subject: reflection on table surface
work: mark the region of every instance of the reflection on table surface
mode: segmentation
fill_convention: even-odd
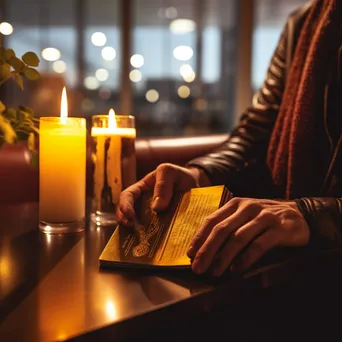
[[[198,279],[188,271],[152,274],[142,271],[125,270],[117,271],[99,269],[98,257],[115,228],[111,227],[98,227],[90,225],[85,232],[72,235],[47,235],[38,231],[37,204],[30,203],[18,206],[0,207],[0,228],[0,335],[15,340],[23,340],[23,335],[33,341],[46,340],[62,340],[104,326],[130,318],[208,291],[214,287]],[[18,329],[18,321],[26,320],[25,331]]]
[[[287,305],[292,315],[294,305],[306,308],[302,316],[313,311],[318,318],[320,311],[326,315],[326,310],[317,311],[318,305],[326,305],[328,294],[336,305],[341,302],[339,273],[342,263],[342,254],[340,250],[321,255],[310,262],[291,259],[285,262],[261,267],[242,276],[230,276],[217,280],[195,276],[189,271],[153,271],[123,269],[119,271],[99,269],[98,258],[115,227],[98,227],[91,225],[82,233],[62,236],[46,235],[38,231],[38,207],[37,202],[11,206],[0,206],[0,341],[90,340],[101,341],[105,340],[126,341],[130,338],[149,337],[153,330],[159,329],[164,335],[183,327],[192,332],[201,326],[197,320],[198,315],[225,306],[224,316],[236,315],[238,307],[242,316],[249,314],[253,316],[260,315],[260,307],[264,308],[263,314],[271,313],[274,317],[276,310]],[[282,284],[291,283],[292,288],[283,286],[276,292],[264,292],[265,288],[277,288],[277,282]],[[314,307],[310,309],[311,298],[315,298]],[[235,323],[226,327],[229,332]],[[176,322],[170,327],[170,319]],[[190,329],[190,319],[193,325]]]

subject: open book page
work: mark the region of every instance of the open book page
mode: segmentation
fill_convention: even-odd
[[[168,237],[165,240],[164,245],[159,255],[158,265],[165,266],[183,266],[190,265],[190,260],[187,256],[187,251],[194,236],[197,231],[201,226],[206,218],[218,209],[222,203],[221,200],[225,193],[223,186],[213,186],[215,187],[195,188],[184,194],[182,198],[176,214],[170,228]]]

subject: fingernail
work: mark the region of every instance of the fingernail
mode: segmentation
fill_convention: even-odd
[[[152,204],[152,208],[153,210],[157,209],[157,208],[160,204],[160,196],[156,196],[158,197],[155,197]]]

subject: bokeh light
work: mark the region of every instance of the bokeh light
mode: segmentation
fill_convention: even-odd
[[[42,56],[45,60],[50,61],[57,61],[61,56],[61,54],[59,50],[55,48],[51,47],[50,47],[42,50]]]
[[[96,32],[92,34],[91,39],[92,43],[96,46],[104,46],[106,44],[107,40],[106,35],[104,33],[100,32]]]
[[[108,60],[109,61],[114,60],[116,56],[116,50],[112,47],[107,46],[102,49],[102,53],[101,53],[104,60]]]
[[[173,50],[173,54],[176,59],[182,61],[186,61],[192,58],[193,54],[193,50],[191,47],[187,46],[178,46]]]
[[[159,95],[158,91],[154,89],[151,89],[146,92],[145,97],[148,102],[154,103],[158,101],[159,99]]]

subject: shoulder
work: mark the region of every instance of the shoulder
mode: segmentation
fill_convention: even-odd
[[[284,32],[284,36],[286,37],[287,52],[286,54],[287,64],[289,65],[292,59],[295,49],[298,38],[304,22],[308,15],[310,10],[313,5],[317,0],[313,0],[306,3],[306,4],[300,7],[291,13],[288,17]]]
[[[313,5],[317,0],[310,0],[312,1],[308,1],[307,3],[293,11],[294,12],[291,12],[288,18],[288,21],[292,21],[296,23],[300,23],[300,22],[304,21],[309,12],[309,11]]]

